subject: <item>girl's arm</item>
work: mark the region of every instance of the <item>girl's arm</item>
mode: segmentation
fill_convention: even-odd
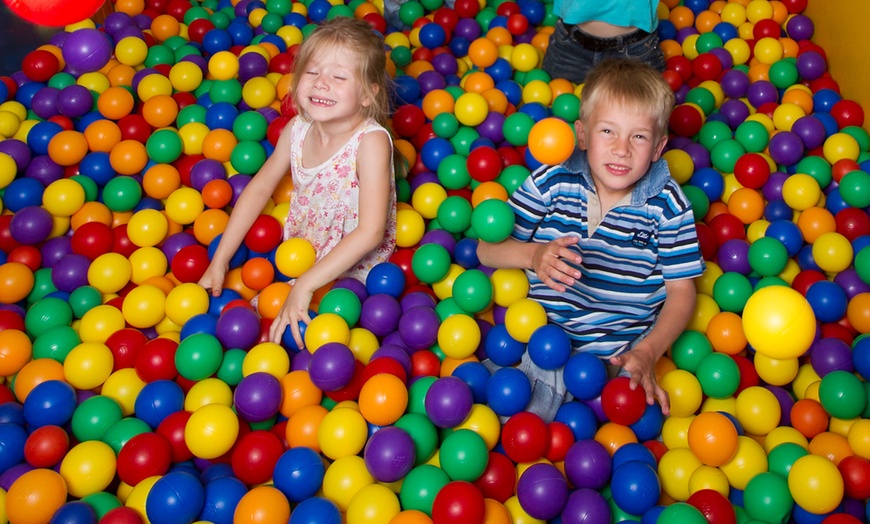
[[[252,224],[261,213],[278,184],[290,168],[290,144],[292,120],[283,129],[276,144],[274,151],[242,192],[238,199],[210,264],[198,284],[210,290],[215,297],[220,295],[230,260],[243,241]]]
[[[298,327],[298,321],[310,322],[308,310],[314,291],[335,280],[356,264],[383,241],[391,206],[390,195],[392,172],[390,168],[392,149],[388,135],[381,132],[370,132],[363,136],[358,150],[366,152],[357,158],[357,168],[359,179],[359,220],[357,228],[344,237],[331,251],[323,256],[315,265],[296,280],[287,299],[272,324],[270,331],[270,339],[279,343],[288,324],[299,348],[304,345]]]

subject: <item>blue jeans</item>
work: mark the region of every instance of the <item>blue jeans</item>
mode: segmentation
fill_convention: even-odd
[[[659,44],[659,37],[654,31],[645,38],[627,45],[618,45],[612,49],[601,51],[592,51],[586,48],[572,38],[569,31],[560,18],[556,24],[554,33],[550,37],[548,47],[543,59],[542,68],[553,78],[563,78],[578,84],[583,82],[588,71],[597,63],[604,59],[613,57],[634,58],[646,63],[663,72],[665,68],[665,60]]]

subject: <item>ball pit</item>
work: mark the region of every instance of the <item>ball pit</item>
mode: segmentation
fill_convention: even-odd
[[[523,271],[486,268],[476,258],[477,241],[498,242],[509,236],[515,221],[506,200],[534,167],[568,158],[583,90],[538,68],[555,20],[550,2],[406,1],[398,14],[405,28],[388,27],[380,2],[119,0],[104,20],[77,22],[25,58],[20,71],[0,81],[0,506],[11,521],[105,522],[420,522],[741,522],[745,521],[856,522],[870,519],[870,435],[866,379],[870,374],[870,189],[870,142],[860,106],[841,92],[801,1],[661,1],[657,14],[668,82],[677,97],[664,158],[692,203],[708,272],[696,283],[700,298],[690,325],[657,366],[658,381],[672,398],[669,417],[591,354],[572,354],[566,337],[527,296],[529,284]],[[313,248],[303,239],[282,240],[281,225],[290,192],[280,187],[245,237],[219,298],[197,287],[238,195],[274,148],[296,47],[321,19],[356,15],[386,34],[389,69],[396,82],[392,123],[397,148],[408,162],[408,178],[399,181],[398,252],[363,282],[340,280],[314,297],[311,323],[302,329],[306,350],[264,341],[292,279],[314,264]],[[572,398],[549,424],[526,410],[533,386],[515,366],[526,351],[541,369],[562,369]],[[488,356],[501,370],[480,364]]]

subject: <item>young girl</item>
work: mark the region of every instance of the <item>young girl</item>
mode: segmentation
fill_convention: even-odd
[[[230,260],[283,177],[290,170],[293,186],[290,210],[284,225],[284,239],[300,237],[310,241],[316,251],[316,264],[296,280],[286,300],[270,327],[269,340],[280,343],[288,325],[299,348],[304,347],[298,322],[310,323],[308,309],[315,290],[341,277],[348,276],[363,280],[374,265],[388,260],[396,246],[396,201],[392,142],[386,127],[388,115],[388,79],[382,38],[365,21],[338,17],[322,24],[302,44],[295,61],[290,91],[297,114],[282,130],[274,151],[241,194],[208,268],[199,283],[219,297]]]

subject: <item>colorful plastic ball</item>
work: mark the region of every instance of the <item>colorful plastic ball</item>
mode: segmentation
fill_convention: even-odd
[[[45,426],[61,426],[69,422],[72,417],[77,405],[75,391],[68,383],[56,380],[48,380],[37,385],[29,393],[23,404],[23,410],[24,418],[31,427],[38,428]]]
[[[688,443],[693,452],[704,464],[712,466],[719,466],[731,460],[737,449],[737,429],[728,417],[716,412],[706,412],[700,414],[693,419],[689,426],[688,435]]]
[[[532,465],[520,475],[517,486],[517,495],[520,505],[531,517],[541,519],[551,519],[560,514],[567,504],[569,491],[567,482],[563,474],[554,465],[541,463]]]
[[[457,377],[450,376],[439,378],[432,383],[425,395],[425,411],[432,423],[439,427],[446,428],[453,427],[464,421],[470,412],[473,402],[472,392],[466,383]]]
[[[704,357],[699,361],[695,374],[701,386],[703,393],[709,397],[717,399],[722,399],[730,397],[737,391],[740,381],[740,374],[736,362],[726,354],[718,351]]]
[[[456,480],[472,482],[478,478],[485,470],[488,458],[488,450],[486,444],[481,435],[471,429],[457,429],[442,440],[439,456],[440,466],[452,480]]]
[[[854,418],[863,413],[867,403],[866,394],[862,394],[863,387],[859,378],[853,373],[843,370],[834,370],[824,376],[819,387],[819,400],[826,411],[834,417],[844,419]]]
[[[700,385],[697,379],[694,375],[687,371],[679,369],[675,369],[666,373],[660,381],[660,385],[669,395],[671,404],[670,411],[671,415],[677,417],[685,417],[689,416],[697,411],[701,404],[702,398],[702,393]]]
[[[489,199],[479,203],[472,211],[471,216],[471,225],[481,241],[496,243],[501,241],[508,237],[513,230],[515,219],[513,212],[507,203],[498,199]]]
[[[233,397],[235,409],[243,419],[252,422],[259,422],[269,419],[277,413],[282,402],[282,392],[279,380],[269,373],[261,372],[256,372],[244,377],[235,388]]]
[[[567,159],[574,150],[576,143],[573,130],[569,124],[562,120],[554,117],[541,119],[533,125],[528,135],[528,144],[530,152],[535,159],[543,164],[556,165]]]
[[[517,368],[501,368],[494,372],[487,383],[486,390],[487,399],[492,410],[501,416],[511,416],[525,409],[531,397],[531,386],[525,374]]]
[[[403,415],[408,405],[408,391],[402,379],[390,373],[380,373],[368,379],[363,385],[359,395],[359,403],[360,411],[365,419],[372,424],[383,426],[393,423]]]
[[[68,492],[72,495],[80,498],[104,490],[114,478],[116,471],[116,457],[114,451],[107,444],[97,440],[92,440],[80,443],[72,447],[61,463],[59,472],[66,482]]]
[[[79,74],[97,71],[107,64],[113,53],[112,42],[106,34],[96,29],[86,28],[81,28],[69,34],[65,41],[61,53],[68,69]]]
[[[156,433],[147,432],[133,436],[124,444],[118,456],[118,476],[124,482],[133,486],[148,477],[158,475],[164,475],[168,471],[172,456],[171,447],[168,441],[162,436]]]
[[[631,388],[629,377],[616,377],[605,385],[601,394],[602,406],[605,415],[610,421],[627,426],[636,423],[643,414],[646,407],[646,398],[643,389],[639,387]]]
[[[218,404],[208,404],[194,411],[185,427],[185,442],[194,456],[207,459],[217,458],[230,450],[235,441],[239,431],[239,419],[229,406]]]
[[[13,522],[49,522],[52,517],[66,502],[67,488],[64,478],[55,471],[48,469],[35,469],[24,473],[13,482],[4,495],[5,515]]]
[[[606,499],[598,491],[587,488],[580,488],[571,492],[569,496],[564,509],[560,517],[563,523],[568,524],[591,524],[597,522],[610,522],[612,517],[611,510]]]
[[[412,350],[417,351],[429,348],[436,342],[439,330],[439,320],[437,312],[432,307],[422,306],[415,306],[407,309],[402,314],[397,327],[397,330],[403,342]]]
[[[458,522],[465,523],[482,522],[486,513],[486,507],[483,495],[477,487],[465,481],[452,481],[439,490],[434,499],[432,516],[434,522]]]
[[[842,501],[844,493],[844,485],[842,477],[833,462],[824,457],[816,455],[807,455],[796,460],[788,473],[788,484],[789,490],[796,504],[810,512],[817,514],[824,514],[835,509]]]
[[[516,463],[530,463],[541,459],[547,451],[550,437],[547,425],[539,416],[533,413],[524,411],[511,416],[503,425],[501,437],[501,442],[504,453]]]
[[[292,502],[300,502],[314,496],[320,487],[325,473],[325,467],[323,461],[315,451],[305,446],[299,446],[288,449],[284,452],[275,464],[274,475],[275,486]]]
[[[416,459],[414,442],[408,432],[398,427],[391,426],[382,428],[374,433],[369,439],[364,448],[364,459],[368,470],[378,482],[393,482],[404,478],[414,466]]]
[[[791,288],[780,286],[770,286],[758,290],[749,297],[743,312],[743,327],[748,342],[758,351],[772,358],[785,359],[798,357],[807,351],[815,335],[816,329],[816,321],[812,308],[805,298]]]
[[[24,459],[31,465],[37,468],[49,468],[58,465],[69,449],[69,436],[60,426],[44,425],[37,428],[28,436],[24,446]]]
[[[630,514],[641,515],[654,506],[658,500],[661,493],[661,486],[655,469],[648,463],[636,460],[632,460],[617,466],[614,471],[611,486],[613,501],[620,509]]]

